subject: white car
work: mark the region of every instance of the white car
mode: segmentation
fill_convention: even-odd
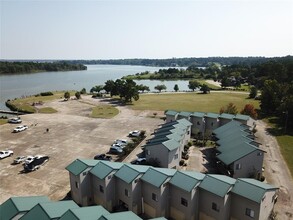
[[[25,161],[26,159],[26,157],[24,156],[19,156],[14,159],[14,164],[18,164]]]
[[[25,130],[29,128],[28,127],[27,125],[19,125],[21,126],[17,126],[13,131],[15,133],[17,133]]]
[[[13,155],[13,151],[12,150],[8,150],[6,151],[0,151],[0,159],[2,159],[6,157],[12,156]]]
[[[17,118],[12,118],[8,119],[8,123],[12,123],[15,124],[20,123],[23,121],[19,118],[21,117],[15,117]]]
[[[124,145],[116,144],[112,144],[111,147],[117,147],[122,149],[126,146]]]
[[[23,162],[26,164],[28,164],[32,162],[35,158],[34,156],[27,156],[26,160]]]
[[[123,139],[118,139],[116,140],[115,140],[114,144],[119,144],[117,145],[123,146],[128,144],[127,140]]]
[[[132,137],[139,137],[139,136],[141,132],[139,130],[136,130],[129,132],[129,136]]]

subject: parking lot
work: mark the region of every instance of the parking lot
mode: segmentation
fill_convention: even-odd
[[[112,119],[99,119],[87,117],[91,113],[92,104],[98,105],[108,103],[97,99],[93,99],[88,96],[84,96],[82,102],[75,100],[64,102],[57,100],[47,103],[43,107],[52,107],[58,111],[58,113],[50,114],[35,114],[22,116],[23,124],[29,125],[28,129],[19,133],[12,133],[12,130],[18,125],[12,124],[6,124],[1,126],[0,133],[0,150],[4,150],[8,149],[14,151],[14,156],[0,160],[0,203],[13,196],[36,195],[46,195],[55,200],[62,199],[70,189],[68,172],[64,168],[77,158],[93,158],[96,154],[107,153],[111,144],[116,139],[126,139],[130,130],[145,130],[148,136],[158,125],[164,122],[158,117],[161,113],[154,119],[152,111],[135,111],[123,106],[117,106],[120,113]],[[15,157],[22,155],[38,155],[47,155],[51,158],[47,163],[38,170],[30,173],[22,174],[21,172],[23,168],[21,164],[15,165],[11,165]]]

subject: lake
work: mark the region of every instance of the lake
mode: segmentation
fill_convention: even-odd
[[[12,99],[24,96],[32,95],[47,91],[68,90],[80,90],[85,87],[88,92],[94,85],[103,85],[108,80],[115,80],[127,75],[130,75],[147,71],[154,72],[167,67],[132,66],[126,65],[87,65],[87,70],[79,71],[53,72],[45,72],[24,74],[0,75],[0,109],[7,109],[4,102],[8,99]],[[151,91],[155,91],[154,87],[159,84],[163,84],[167,86],[167,91],[173,91],[174,85],[178,84],[180,90],[188,90],[188,81],[176,81],[172,80],[168,81],[152,80],[135,80],[139,84],[143,84],[149,87]]]

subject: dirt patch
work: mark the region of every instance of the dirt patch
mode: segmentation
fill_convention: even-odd
[[[97,105],[108,104],[110,103],[102,99],[93,99],[89,96],[83,96],[82,102],[75,100],[70,100],[66,102],[59,100],[55,100],[44,104],[42,107],[52,107],[59,112],[52,114],[35,114],[22,116],[23,124],[27,124],[30,127],[25,131],[18,133],[11,132],[16,125],[6,124],[1,126],[0,135],[0,150],[10,149],[14,151],[14,156],[0,160],[0,204],[12,196],[39,195],[46,195],[55,200],[59,200],[65,197],[70,188],[69,183],[69,174],[64,168],[77,158],[93,158],[96,154],[107,153],[111,144],[116,139],[126,139],[130,130],[146,130],[146,134],[151,134],[157,126],[164,122],[158,117],[149,117],[153,112],[143,111],[134,111],[125,106],[114,105],[119,110],[119,114],[111,119],[106,119],[90,118],[91,108]],[[50,160],[38,170],[30,173],[22,174],[22,165],[11,165],[14,158],[21,155],[36,155],[38,154],[46,155],[50,156]],[[48,127],[49,132],[45,131]]]

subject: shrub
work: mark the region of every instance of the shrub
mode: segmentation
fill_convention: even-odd
[[[144,130],[142,130],[140,134],[140,137],[143,138],[145,137],[146,131]]]
[[[189,148],[190,147],[193,145],[192,141],[189,141],[188,144]]]
[[[76,98],[79,99],[81,98],[81,93],[77,91],[75,94]]]
[[[180,160],[179,165],[182,166],[186,163],[185,162],[184,160]]]
[[[67,90],[64,94],[64,98],[67,99],[71,98],[70,97],[70,94]]]
[[[84,88],[79,92],[82,94],[86,94],[86,89]]]
[[[39,94],[42,96],[52,96],[54,94],[52,92],[48,91],[49,92],[43,92]]]

